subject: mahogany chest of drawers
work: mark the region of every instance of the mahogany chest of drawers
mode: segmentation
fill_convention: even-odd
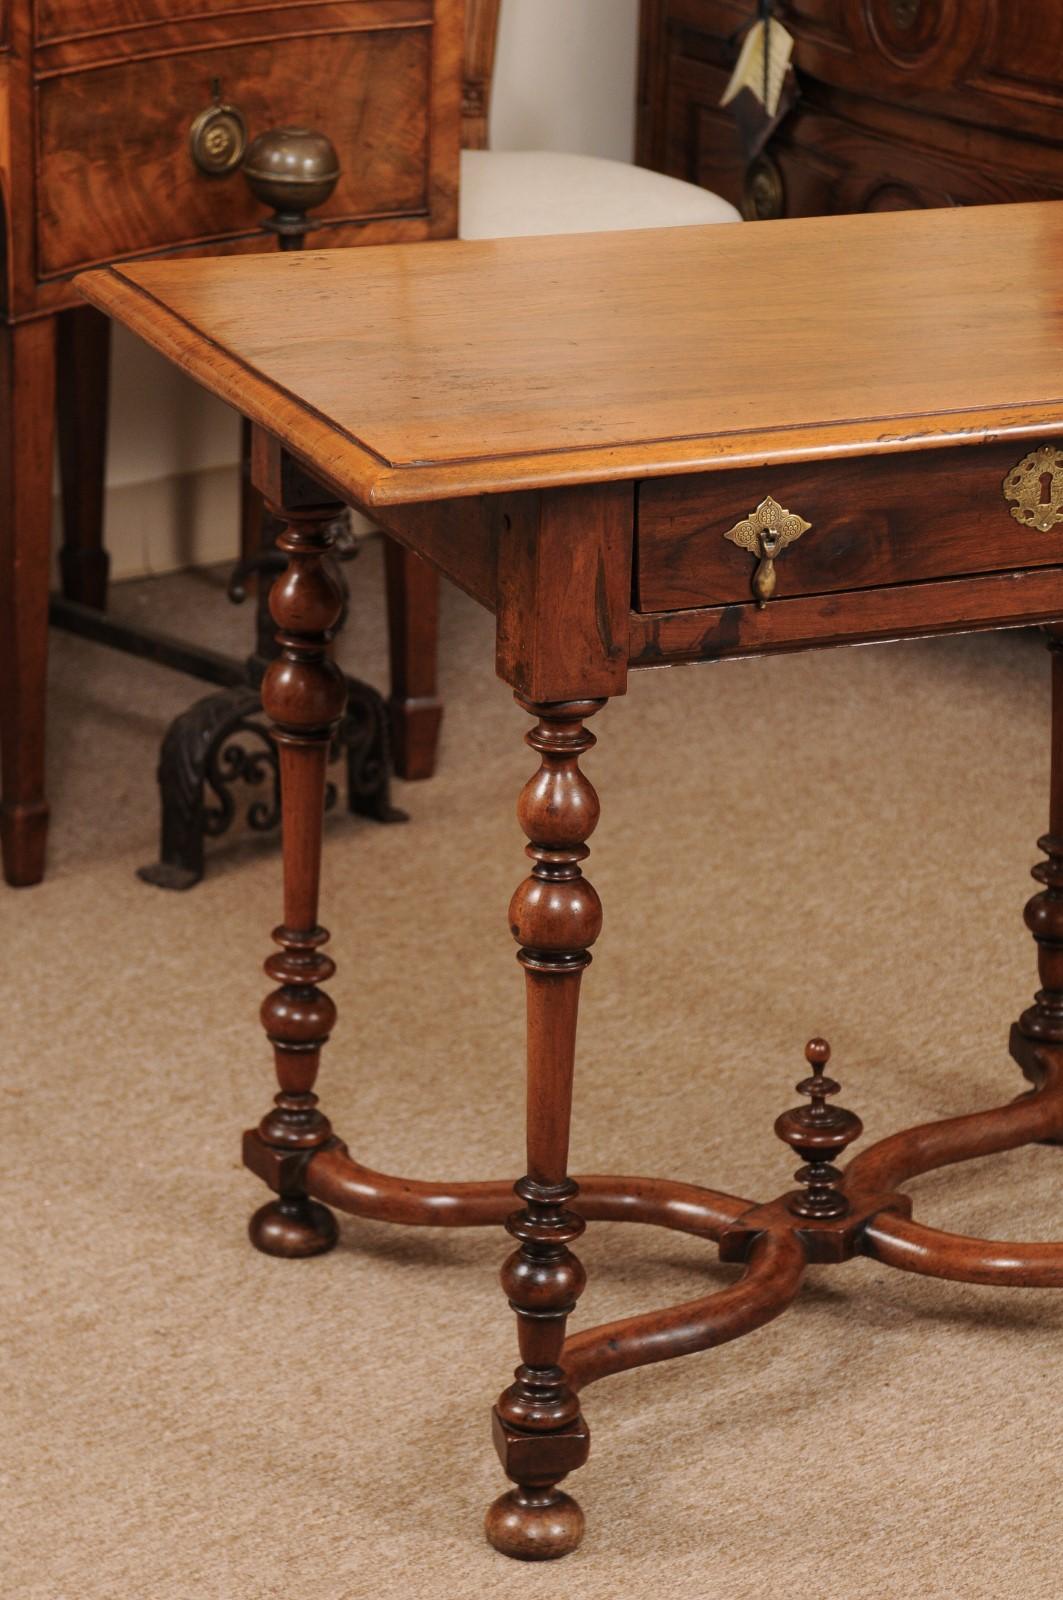
[[[283,122],[322,128],[341,152],[342,181],[321,214],[327,226],[317,243],[394,242],[455,233],[462,50],[460,7],[445,0],[317,0],[277,5],[243,0],[48,0],[17,0],[3,12],[4,43],[0,66],[0,117],[7,245],[4,278],[5,308],[13,318],[76,303],[68,278],[90,264],[172,251],[262,250],[270,237],[261,231],[262,212],[235,169],[217,176],[199,169],[189,146],[193,123],[216,99],[234,107],[250,136]]]
[[[101,537],[108,370],[108,324],[71,291],[71,278],[86,267],[157,255],[253,252],[276,248],[239,170],[242,143],[271,128],[303,125],[326,133],[338,150],[342,176],[331,199],[315,213],[314,245],[410,242],[456,234],[463,76],[463,0],[0,0],[0,724],[3,764],[2,838],[5,875],[11,884],[34,884],[43,873],[47,810],[44,794],[44,690],[49,576],[53,440],[58,426],[64,497],[63,589],[67,600],[102,607],[108,568]]]
[[[639,155],[642,164],[704,185],[742,206],[748,216],[815,215],[1063,197],[1063,0],[884,0],[777,0],[776,14],[794,36],[801,101],[772,139],[764,156],[747,168],[732,116],[719,103],[737,57],[738,41],[757,11],[753,0],[642,0]]]

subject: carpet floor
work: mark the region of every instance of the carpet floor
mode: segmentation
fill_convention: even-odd
[[[796,1307],[766,1330],[714,1352],[609,1380],[588,1393],[592,1460],[571,1484],[588,1514],[585,1545],[560,1567],[520,1567],[493,1553],[479,1532],[484,1505],[505,1486],[488,1439],[488,1407],[515,1363],[515,1335],[496,1280],[506,1241],[490,1231],[444,1234],[343,1220],[338,1251],[309,1263],[276,1262],[249,1248],[244,1221],[263,1193],[239,1165],[239,1133],[267,1107],[272,1072],[256,1019],[280,889],[276,847],[252,836],[215,843],[205,883],[183,896],[145,887],[133,870],[154,856],[156,746],[168,722],[199,690],[177,674],[56,634],[50,663],[52,847],[46,884],[2,897],[6,1397],[0,1428],[7,1505],[4,1592],[21,1600],[744,1600],[827,1591],[846,1600],[1038,1600],[1059,1595],[1063,1297],[924,1282],[867,1261],[814,1270]],[[1008,1026],[1035,989],[1034,952],[1020,915],[1047,810],[1047,657],[1032,634],[1002,634],[642,675],[594,721],[600,745],[585,763],[604,800],[589,869],[607,920],[584,994],[572,1170],[663,1173],[766,1199],[786,1188],[793,1162],[771,1131],[803,1071],[803,1041],[825,1032],[848,1104],[875,1139],[895,1127],[1007,1101],[1023,1084],[1006,1053]],[[339,1021],[320,1084],[336,1129],[369,1165],[415,1176],[517,1176],[522,1169],[522,996],[504,911],[524,864],[513,804],[533,761],[520,739],[527,722],[492,673],[491,620],[451,590],[443,611],[442,680],[447,712],[438,778],[398,789],[408,825],[329,818],[323,915],[333,934]],[[927,1176],[912,1187],[923,1220],[993,1238],[1063,1236],[1063,1152],[1043,1146]],[[593,1224],[579,1247],[590,1277],[575,1326],[689,1297],[730,1279],[707,1245],[655,1230]],[[226,605],[217,572],[119,585],[113,607],[222,647],[246,649],[251,620]],[[379,548],[360,558],[343,658],[376,682],[385,672]]]

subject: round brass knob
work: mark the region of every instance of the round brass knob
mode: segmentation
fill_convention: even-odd
[[[325,135],[306,128],[282,127],[260,134],[250,145],[243,164],[243,172],[253,193],[263,204],[271,206],[279,215],[297,216],[324,203],[332,195],[340,175],[339,160],[334,146]]]

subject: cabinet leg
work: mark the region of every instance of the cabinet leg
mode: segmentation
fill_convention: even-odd
[[[58,318],[57,383],[57,416],[63,504],[63,540],[60,552],[60,575],[64,597],[103,611],[106,607],[109,558],[102,541],[108,417],[111,337],[109,319],[94,308],[87,306],[62,312]]]
[[[0,755],[2,759],[2,796],[0,828],[5,879],[13,886],[30,886],[43,878],[48,817],[45,795],[45,719],[55,361],[55,321],[47,318],[0,328]]]
[[[322,952],[329,935],[317,922],[327,766],[330,747],[344,709],[347,686],[328,649],[342,609],[342,593],[327,557],[334,539],[332,525],[340,508],[330,505],[280,513],[287,526],[276,541],[290,563],[272,587],[270,602],[281,653],[266,669],[261,696],[278,747],[282,806],[284,921],[272,934],[280,949],[266,961],[266,974],[278,985],[262,1004],[262,1021],[273,1049],[279,1088],[272,1110],[245,1140],[245,1162],[276,1189],[278,1198],[259,1209],[250,1222],[250,1238],[257,1248],[271,1255],[303,1258],[332,1248],[338,1234],[332,1212],[307,1196],[302,1176],[310,1155],[332,1141],[331,1125],[319,1109],[314,1089],[321,1053],[337,1018],[333,1001],[319,986],[335,972],[334,962]]]
[[[393,758],[397,775],[410,781],[430,778],[435,769],[443,708],[437,692],[439,581],[437,573],[419,556],[385,536],[385,549],[391,682],[389,702]]]
[[[586,1282],[582,1266],[569,1247],[584,1230],[584,1222],[568,1206],[579,1192],[567,1169],[578,1002],[582,974],[601,927],[601,903],[580,869],[600,811],[596,791],[579,767],[579,758],[596,743],[583,722],[606,702],[599,700],[544,704],[518,700],[539,722],[526,738],[542,765],[522,791],[517,812],[534,866],[510,904],[510,923],[525,972],[527,1007],[527,1174],[515,1186],[524,1208],[510,1217],[506,1227],[519,1244],[502,1269],[502,1286],[516,1315],[521,1363],[494,1410],[495,1440],[504,1469],[518,1486],[491,1505],[485,1524],[488,1540],[504,1554],[521,1559],[551,1559],[571,1553],[583,1537],[583,1514],[576,1502],[556,1488],[560,1480],[588,1459],[589,1434],[560,1361],[567,1320]]]

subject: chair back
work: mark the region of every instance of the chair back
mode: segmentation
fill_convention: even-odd
[[[488,143],[488,123],[501,0],[466,0],[465,61],[463,96],[463,146],[468,149],[485,149]]]

